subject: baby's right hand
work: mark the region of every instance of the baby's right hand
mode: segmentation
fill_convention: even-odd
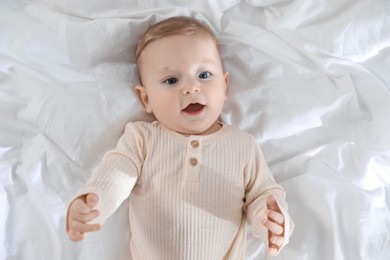
[[[100,224],[88,224],[86,223],[94,219],[99,215],[98,211],[92,209],[98,204],[98,197],[95,193],[90,193],[79,197],[72,202],[68,210],[67,225],[67,232],[69,239],[75,242],[81,241],[84,237],[84,232],[92,232],[96,231],[100,229]]]

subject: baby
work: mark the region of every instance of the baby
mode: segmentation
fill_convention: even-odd
[[[288,214],[284,189],[275,182],[255,138],[218,120],[226,99],[229,76],[224,70],[220,56],[216,37],[206,25],[192,18],[184,17],[174,17],[151,26],[139,42],[136,51],[136,60],[141,84],[135,88],[147,112],[153,113],[157,120],[151,123],[143,122],[128,123],[116,149],[108,152],[89,180],[69,206],[67,218],[67,234],[72,241],[82,241],[85,233],[99,230],[103,222],[129,197],[129,218],[132,237],[130,246],[133,259],[245,259],[246,219],[252,223],[253,235],[262,238],[268,246],[269,255],[276,255],[288,241],[293,229],[293,223]]]

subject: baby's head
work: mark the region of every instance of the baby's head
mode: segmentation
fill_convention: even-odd
[[[181,16],[173,17],[162,21],[150,27],[139,41],[137,45],[135,54],[137,67],[140,68],[140,56],[144,49],[151,43],[160,39],[175,35],[192,36],[196,35],[207,38],[211,39],[215,44],[218,49],[218,41],[214,33],[208,26],[193,18]]]
[[[219,53],[217,40],[213,32],[207,26],[192,18],[186,17],[173,17],[156,24],[149,28],[139,42],[136,51],[136,61],[141,84],[135,88],[148,113],[153,113],[159,122],[166,127],[174,131],[187,135],[209,134],[218,130],[220,126],[217,122],[225,101],[229,74],[225,73]]]

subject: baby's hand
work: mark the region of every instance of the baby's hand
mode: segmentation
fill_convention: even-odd
[[[91,193],[82,196],[74,200],[71,204],[68,210],[68,215],[67,219],[68,223],[68,228],[67,233],[70,240],[77,242],[83,239],[85,232],[91,232],[96,231],[100,229],[100,224],[85,224],[95,218],[99,215],[98,211],[93,209],[96,205],[98,201],[98,197],[95,193]]]
[[[285,219],[278,206],[274,197],[271,194],[267,199],[267,209],[266,213],[267,217],[263,220],[263,224],[268,230],[268,250],[270,255],[277,255],[278,251],[284,242],[284,225]]]

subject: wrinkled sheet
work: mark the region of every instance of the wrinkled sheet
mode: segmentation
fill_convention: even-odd
[[[276,179],[286,190],[291,215],[297,225],[291,241],[275,259],[352,259],[389,259],[390,247],[390,1],[383,0],[306,1],[302,0],[192,1],[167,0],[161,1],[104,0],[88,1],[69,0],[55,1],[2,0],[0,7],[0,259],[34,260],[53,259],[131,259],[128,245],[130,236],[126,203],[111,217],[100,232],[88,235],[82,243],[69,242],[65,233],[66,207],[106,151],[114,147],[127,121],[152,120],[144,111],[133,90],[138,81],[134,63],[134,47],[141,34],[153,23],[175,15],[189,15],[203,20],[214,29],[221,43],[221,53],[226,69],[231,75],[227,101],[220,120],[254,134],[261,146]],[[270,259],[263,244],[248,232],[247,259]]]

